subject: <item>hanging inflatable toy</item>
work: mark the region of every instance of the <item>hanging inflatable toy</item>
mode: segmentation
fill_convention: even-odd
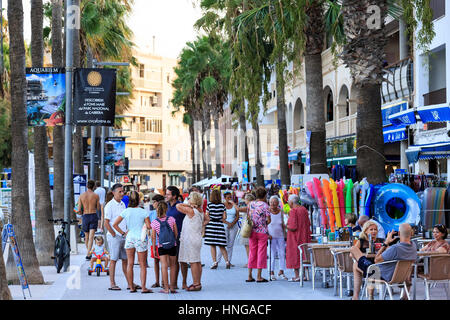
[[[387,184],[378,189],[373,199],[374,217],[383,227],[386,233],[392,230],[398,231],[400,224],[405,223],[416,225],[420,222],[420,200],[414,191],[410,188],[402,184],[394,183],[396,184]]]
[[[321,224],[324,229],[328,228],[327,227],[327,223],[326,206],[324,197],[323,192],[322,185],[319,179],[315,178],[313,178],[313,185],[315,197],[317,200],[318,206],[320,210],[321,220]]]
[[[334,232],[335,230],[335,217],[333,203],[332,196],[332,192],[330,188],[330,182],[324,178],[323,183],[323,192],[324,196],[326,199],[328,215],[328,220],[331,231]]]
[[[369,184],[369,188],[367,190],[366,194],[366,198],[364,202],[364,211],[367,216],[371,217],[370,212],[370,208],[374,194],[374,186],[371,184]]]
[[[356,182],[353,187],[352,193],[353,197],[353,213],[354,213],[357,218],[358,216],[358,195],[360,191],[361,186],[360,186],[359,182]]]
[[[360,183],[360,189],[359,208],[359,216],[366,215],[365,208],[365,202],[367,191],[368,190],[370,186],[368,182],[367,183],[367,178],[363,178],[363,179]]]
[[[352,213],[352,198],[353,186],[353,182],[351,179],[347,179],[349,180],[346,180],[346,186],[345,199],[346,197],[345,204],[345,212],[348,213]]]
[[[337,228],[341,228],[342,226],[340,212],[340,206],[338,196],[338,191],[337,193],[338,186],[335,181],[331,178],[330,179],[330,188],[332,196],[333,202],[334,210],[336,225]]]
[[[423,204],[421,216],[423,225],[426,230],[432,229],[434,225],[439,224],[445,224],[445,206],[447,189],[443,188],[431,187],[433,188],[425,188],[423,195]]]
[[[307,182],[306,183],[306,187],[307,187],[306,191],[308,192],[310,196],[316,199],[317,199],[314,192],[313,181],[309,181]]]
[[[342,227],[346,226],[345,225],[345,200],[344,196],[345,192],[344,193],[345,185],[344,179],[341,179],[338,184],[338,186],[337,190],[339,202],[340,210],[340,218]]]

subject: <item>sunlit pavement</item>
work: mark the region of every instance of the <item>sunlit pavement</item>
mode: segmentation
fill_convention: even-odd
[[[234,249],[232,263],[236,266],[225,270],[225,264],[222,259],[218,269],[213,270],[209,268],[212,262],[209,246],[203,245],[202,250],[202,261],[205,265],[202,276],[202,290],[197,292],[188,292],[180,289],[177,294],[168,294],[159,293],[160,288],[156,288],[152,294],[131,293],[127,290],[126,280],[119,261],[116,271],[116,283],[123,290],[119,291],[109,291],[109,278],[104,272],[99,278],[94,274],[89,276],[87,270],[89,263],[85,260],[86,250],[84,244],[79,244],[79,254],[71,256],[72,271],[57,274],[55,267],[41,267],[47,285],[30,285],[32,300],[155,300],[209,300],[214,299],[223,300],[341,300],[338,296],[334,296],[334,288],[321,288],[322,279],[321,274],[317,272],[316,283],[316,288],[313,292],[311,281],[305,281],[303,288],[297,283],[284,280],[278,280],[265,283],[246,283],[248,271],[243,267],[246,262],[246,256],[245,249],[242,245],[236,244]],[[431,289],[431,298],[441,300],[446,299],[445,290],[442,284]],[[155,281],[153,265],[153,259],[149,259],[149,267],[147,271],[147,286],[150,287]],[[10,289],[14,299],[23,300],[23,295],[20,286],[14,285]],[[417,288],[417,300],[424,300],[424,285],[419,281]],[[135,265],[134,273],[135,283],[140,285],[139,274],[139,266]],[[290,279],[293,275],[293,270],[286,270],[286,274]],[[269,279],[268,270],[263,270],[263,277]],[[188,285],[193,284],[189,268]],[[181,273],[177,284],[181,289]],[[399,299],[399,293],[397,289],[395,299]],[[351,298],[344,295],[343,300],[347,300]],[[29,299],[28,290],[25,296]],[[344,280],[344,291],[346,282]],[[254,275],[256,279],[256,269]]]

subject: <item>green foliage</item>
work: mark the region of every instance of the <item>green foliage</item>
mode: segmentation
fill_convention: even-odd
[[[0,99],[0,171],[4,168],[9,168],[11,165],[12,141],[11,138],[11,122],[10,118],[11,110],[10,102],[8,100],[4,100]]]

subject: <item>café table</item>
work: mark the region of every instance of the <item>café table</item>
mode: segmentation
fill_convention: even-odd
[[[424,273],[427,274],[428,272],[429,262],[429,258],[435,255],[442,255],[442,253],[438,252],[429,252],[419,251],[417,254],[417,259],[415,264],[414,265],[414,275],[412,283],[413,289],[413,300],[416,300],[416,296],[417,276],[417,268],[419,265],[419,261],[423,259]]]

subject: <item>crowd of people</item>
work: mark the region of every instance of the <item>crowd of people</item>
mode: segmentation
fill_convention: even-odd
[[[78,209],[82,220],[82,226],[91,270],[98,255],[109,269],[110,283],[109,290],[121,290],[115,280],[117,260],[122,260],[122,270],[126,277],[129,292],[152,293],[152,289],[159,288],[161,293],[177,293],[179,276],[181,272],[181,289],[189,291],[202,291],[202,271],[201,250],[203,245],[209,246],[211,255],[211,269],[218,269],[223,257],[226,270],[236,266],[232,262],[234,242],[239,237],[239,244],[246,247],[248,276],[245,282],[265,283],[270,281],[262,276],[263,270],[268,268],[268,252],[270,268],[269,276],[272,281],[280,279],[295,282],[300,282],[300,256],[299,245],[312,242],[311,228],[308,210],[302,206],[298,195],[292,194],[288,197],[289,213],[284,212],[281,199],[261,186],[243,195],[241,204],[232,190],[212,189],[208,199],[196,185],[182,194],[176,186],[166,187],[163,195],[155,193],[153,188],[147,195],[136,191],[124,192],[124,187],[118,183],[107,192],[91,179],[87,185],[87,191],[79,197]],[[354,281],[353,299],[358,299],[362,280],[371,264],[393,260],[408,260],[417,258],[417,250],[411,239],[413,232],[409,224],[401,225],[398,233],[390,232],[386,235],[381,225],[365,216],[358,218],[352,214],[346,214],[344,223],[355,232],[359,232],[359,238],[350,250],[354,263],[353,269]],[[449,253],[450,247],[446,240],[447,230],[444,226],[436,225],[433,232],[435,239],[421,250]],[[148,250],[153,261],[155,281],[149,289],[146,285],[148,261]],[[248,236],[243,235],[239,223],[241,215],[249,221],[251,232]],[[381,277],[388,281],[392,278],[393,264],[382,266]],[[140,286],[134,283],[134,265],[136,252],[140,271]],[[378,252],[374,258],[367,258],[365,254],[372,241],[377,245]],[[106,234],[106,244],[98,234],[97,229]],[[192,284],[187,283],[189,269],[191,270]],[[288,268],[293,270],[291,277],[286,274]],[[256,278],[252,273],[256,268]],[[276,259],[279,263],[276,272]]]

